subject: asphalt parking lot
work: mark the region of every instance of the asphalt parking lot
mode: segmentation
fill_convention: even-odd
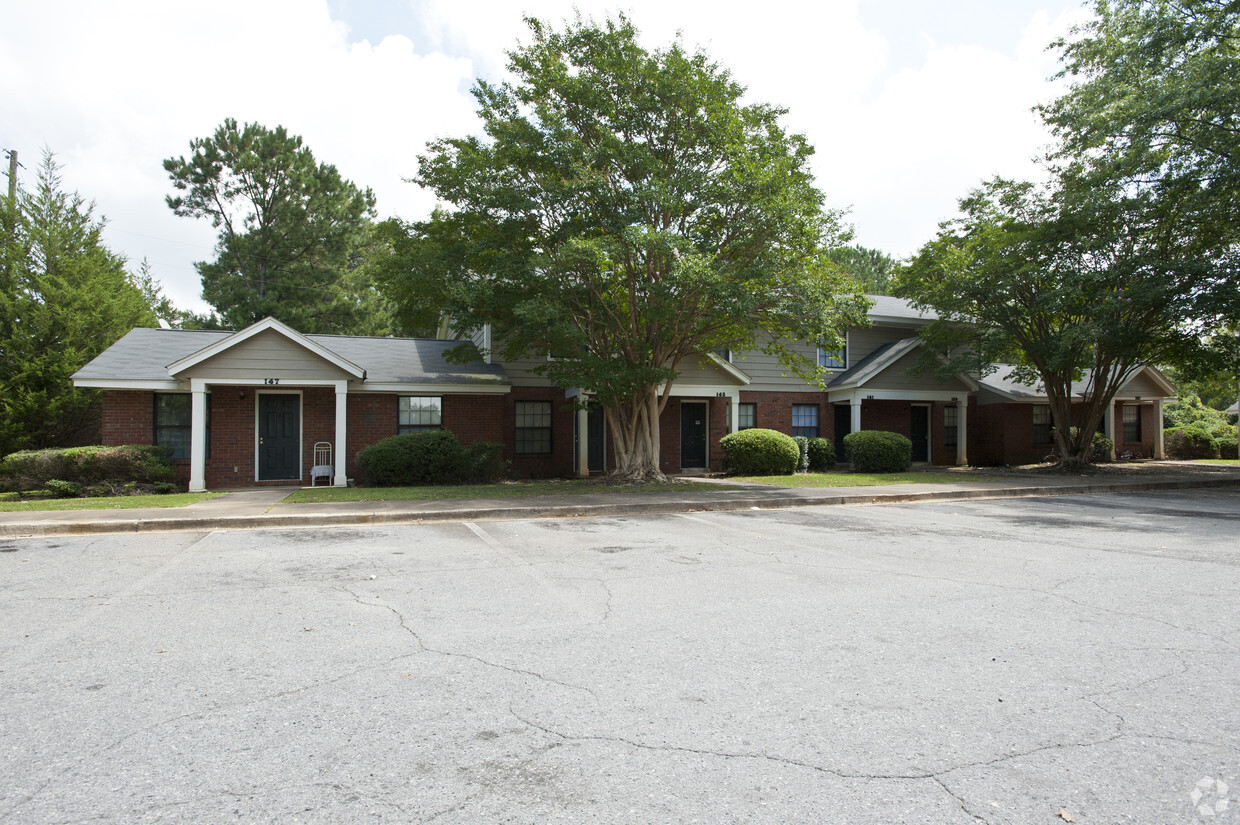
[[[0,822],[814,823],[1240,822],[1240,491],[1215,490],[909,505],[332,529],[126,535],[0,541]]]

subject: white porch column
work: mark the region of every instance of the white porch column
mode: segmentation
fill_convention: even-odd
[[[1112,443],[1112,447],[1110,457],[1112,461],[1116,460],[1116,449],[1114,445],[1116,441],[1114,433],[1115,409],[1115,403],[1113,399],[1109,404],[1105,413],[1104,424],[1104,434]]]
[[[861,431],[861,409],[862,399],[859,397],[850,398],[850,432],[857,432]]]
[[[1158,460],[1165,460],[1164,436],[1163,421],[1163,406],[1164,402],[1161,398],[1156,401],[1155,405],[1156,419],[1155,423],[1156,433],[1154,458]]]
[[[347,381],[335,381],[336,419],[335,445],[333,453],[333,459],[335,470],[332,486],[341,487],[347,486],[347,406]]]
[[[206,433],[207,402],[205,382],[199,379],[191,380],[191,423],[189,492],[202,492],[206,491],[205,480]]]
[[[957,464],[963,467],[968,465],[967,446],[967,423],[968,397],[964,396],[957,403],[958,414],[957,415]]]
[[[584,478],[590,475],[589,467],[589,411],[585,408],[578,408],[577,413],[577,430],[578,434],[577,445],[577,476]]]
[[[734,433],[739,432],[739,392],[733,392],[729,398],[730,404],[730,412],[729,433]]]

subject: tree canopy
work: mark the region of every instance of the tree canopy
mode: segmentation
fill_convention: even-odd
[[[1195,327],[1184,320],[1194,317],[1199,291],[1193,286],[1209,281],[1213,270],[1182,245],[1169,244],[1158,225],[1148,226],[1141,202],[1116,189],[1106,191],[1079,180],[1063,180],[1055,190],[996,178],[960,202],[964,217],[943,224],[936,239],[925,245],[899,279],[897,293],[936,310],[941,318],[925,330],[927,353],[952,353],[940,370],[986,374],[1004,363],[1013,365],[1017,380],[1042,387],[1051,405],[1055,440],[1064,467],[1074,469],[1087,461],[1092,436],[1117,390],[1142,366],[1168,360],[1189,360],[1203,345]],[[1073,382],[1086,381],[1083,399],[1074,393]],[[1081,403],[1075,422],[1070,412],[1074,400]]]
[[[660,477],[658,416],[686,358],[720,347],[767,350],[804,375],[818,370],[785,345],[790,340],[819,340],[830,346],[842,345],[841,329],[864,321],[865,304],[854,284],[829,262],[824,250],[847,240],[839,213],[827,209],[807,167],[812,150],[802,135],[790,134],[779,123],[784,110],[766,104],[741,104],[743,88],[703,52],[687,52],[679,42],[652,51],[640,45],[635,27],[623,16],[599,24],[577,20],[560,31],[529,18],[530,41],[509,53],[512,83],[478,82],[473,91],[486,136],[435,140],[421,158],[417,180],[452,207],[409,227],[388,284],[405,308],[445,310],[459,334],[491,323],[501,356],[555,352],[542,369],[558,385],[587,389],[604,405],[621,476]]]
[[[135,326],[154,325],[156,319],[142,292],[125,269],[125,259],[107,249],[100,238],[104,222],[94,214],[94,206],[76,193],[65,193],[53,154],[45,152],[33,191],[19,187],[15,204],[4,196],[5,226],[0,252],[0,414],[0,456],[20,449],[71,446],[88,443],[99,436],[98,391],[75,389],[69,376]]]
[[[1166,233],[1177,233],[1176,243],[1191,239],[1193,253],[1217,264],[1219,272],[1198,301],[1198,322],[1215,327],[1218,318],[1240,319],[1240,280],[1236,276],[1240,229],[1236,211],[1240,200],[1240,5],[1232,0],[1094,0],[1092,18],[1054,46],[1062,49],[1063,75],[1072,82],[1068,92],[1040,110],[1061,143],[1053,157],[1069,174],[1086,177],[1102,186],[1122,185],[1142,195],[1148,223],[1161,222]]]
[[[841,269],[859,282],[866,293],[874,295],[889,295],[892,281],[900,266],[900,260],[878,249],[869,248],[856,244],[830,249],[829,256]]]
[[[177,215],[210,219],[219,232],[215,261],[195,264],[202,279],[204,299],[215,308],[223,326],[239,329],[271,315],[304,332],[337,333],[388,331],[374,329],[378,300],[362,270],[374,215],[374,195],[343,178],[334,166],[318,162],[299,137],[287,134],[287,130],[227,119],[212,136],[191,140],[191,157],[168,158],[163,164],[178,194],[167,198],[168,205]]]

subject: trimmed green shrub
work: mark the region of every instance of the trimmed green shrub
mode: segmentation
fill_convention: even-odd
[[[1240,449],[1238,449],[1238,440],[1235,436],[1228,438],[1221,438],[1217,440],[1219,451],[1219,457],[1223,459],[1235,459],[1240,458]]]
[[[499,442],[472,442],[464,448],[467,465],[466,481],[477,483],[494,481],[505,476],[509,464],[502,459],[504,445]]]
[[[724,453],[723,467],[729,473],[735,475],[789,475],[794,473],[799,462],[800,452],[796,443],[791,436],[769,429],[753,428],[733,433],[723,437],[719,443]]]
[[[164,495],[176,493],[178,490],[178,485],[172,482],[156,482],[150,486],[153,494]]]
[[[882,431],[862,431],[848,434],[843,438],[847,460],[851,463],[853,472],[899,472],[908,468],[911,464],[912,443],[908,438],[897,433]]]
[[[834,468],[836,461],[834,442],[825,438],[818,437],[809,439],[808,448],[808,463],[810,472],[822,472]]]
[[[505,464],[501,461],[502,445],[481,441],[463,447],[451,431],[439,430],[393,436],[368,447],[359,454],[358,461],[366,483],[373,486],[389,486],[468,483],[493,480],[502,474]]]
[[[1114,449],[1114,442],[1102,433],[1095,433],[1091,443],[1090,461],[1100,463],[1107,463],[1111,461],[1111,456]]]
[[[1208,430],[1196,426],[1171,428],[1164,433],[1164,449],[1169,458],[1184,460],[1217,458],[1219,454],[1219,445]]]
[[[119,446],[94,446],[17,452],[6,456],[0,463],[0,478],[4,478],[7,486],[21,490],[37,489],[45,486],[48,481],[55,479],[75,482],[86,485],[116,479],[146,484],[171,480],[175,475],[170,448],[151,445],[123,445]]]
[[[47,480],[45,487],[56,498],[64,499],[81,497],[83,493],[83,485],[77,482],[57,479]]]
[[[808,445],[809,441],[808,437],[798,436],[794,436],[793,439],[797,446],[799,454],[797,466],[797,472],[806,472],[809,467]]]

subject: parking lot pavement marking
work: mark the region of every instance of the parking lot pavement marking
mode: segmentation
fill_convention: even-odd
[[[136,595],[149,584],[187,561],[192,551],[197,548],[215,533],[211,532],[192,542],[119,591],[108,594],[108,600],[122,600]],[[79,636],[81,628],[85,625],[97,622],[99,617],[92,613],[87,613],[54,628],[48,628],[48,633],[40,638],[32,639],[20,649],[21,655],[32,661],[40,656],[50,647]]]

